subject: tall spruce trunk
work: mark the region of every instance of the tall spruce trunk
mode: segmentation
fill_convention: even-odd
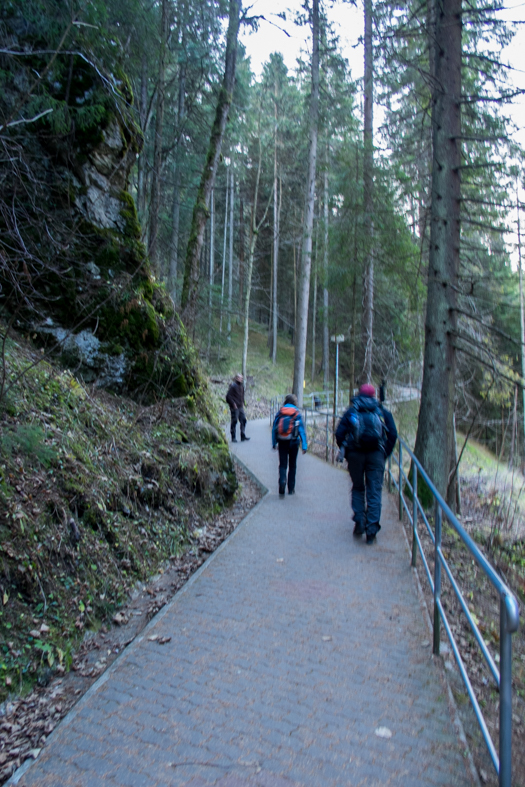
[[[460,256],[460,201],[461,69],[462,41],[461,0],[435,0],[435,74],[432,110],[433,150],[430,252],[428,278],[423,380],[415,452],[442,495],[449,493],[449,502],[454,503],[455,496],[454,489],[448,489],[448,480],[454,454],[454,413],[456,360],[455,343],[457,323],[456,293]]]
[[[328,390],[329,370],[329,324],[328,319],[329,303],[328,280],[328,215],[328,154],[324,176],[324,234],[323,257],[323,352],[322,361],[324,390]]]
[[[231,168],[230,173],[230,225],[229,248],[228,284],[228,303],[227,326],[227,331],[228,341],[231,341],[231,323],[233,300],[233,249],[234,227],[234,179],[233,168]]]
[[[525,318],[522,262],[521,241],[520,218],[520,212],[519,193],[517,193],[517,226],[518,246],[519,268],[519,291],[520,313],[520,327],[521,349],[521,368],[522,380],[525,380]],[[522,469],[525,469],[525,386],[522,387],[523,421],[522,425],[523,435],[523,450]]]
[[[244,303],[244,283],[245,275],[244,242],[244,207],[241,186],[239,189],[239,255],[239,303]]]
[[[313,384],[315,377],[316,355],[317,310],[317,296],[318,284],[317,267],[314,267],[314,282],[313,293],[312,316],[312,334],[311,357],[311,381]]]
[[[215,210],[214,191],[212,190],[210,201],[210,243],[209,266],[209,283],[208,306],[208,321],[209,319],[208,331],[207,361],[210,357],[212,334],[213,316],[213,291],[215,264]]]
[[[182,318],[187,328],[191,330],[195,324],[199,279],[199,262],[205,227],[208,218],[210,196],[214,183],[235,82],[238,32],[242,0],[230,0],[224,75],[219,96],[206,159],[194,208],[185,262],[184,279],[181,298]]]
[[[242,373],[245,379],[247,374],[247,359],[249,336],[249,316],[253,269],[255,249],[260,228],[265,220],[270,202],[267,206],[263,216],[258,224],[256,219],[257,211],[260,179],[262,164],[262,148],[260,138],[259,139],[259,154],[254,194],[251,217],[251,225],[250,242],[246,275],[246,281],[244,303],[244,331],[242,365]]]
[[[363,285],[362,347],[364,352],[362,378],[362,382],[371,382],[372,376],[373,352],[373,318],[374,296],[374,261],[373,238],[373,169],[374,165],[373,144],[373,88],[374,84],[373,75],[372,0],[365,0],[364,5],[364,144],[364,166],[363,175],[364,197],[364,217],[366,250]]]
[[[145,174],[146,155],[143,148],[138,158],[137,169],[137,202],[138,212],[140,220],[144,226],[146,199]],[[148,123],[147,98],[148,100],[147,89],[148,80],[147,67],[147,60],[145,54],[142,59],[140,92],[139,115],[140,125],[143,136],[145,137]]]
[[[298,404],[302,408],[303,398],[303,385],[305,370],[308,318],[311,262],[312,256],[312,240],[315,200],[315,191],[318,127],[319,77],[319,0],[313,0],[312,15],[312,87],[309,116],[309,134],[310,140],[308,166],[308,176],[306,193],[302,257],[298,280],[298,298],[296,322],[297,327],[295,345],[293,392],[297,396]]]
[[[225,206],[224,229],[222,263],[221,285],[220,308],[220,313],[219,334],[222,335],[222,330],[224,306],[225,279],[226,267],[226,252],[227,242],[228,220],[229,190],[229,175],[227,170],[226,172],[226,183]]]
[[[162,166],[163,126],[163,122],[165,99],[165,78],[167,42],[169,27],[169,16],[168,12],[169,0],[162,0],[159,61],[156,113],[153,166],[149,218],[149,230],[148,253],[157,270],[158,275],[160,273],[158,259],[158,231]]]
[[[180,67],[178,91],[178,107],[176,144],[174,158],[174,180],[172,200],[172,224],[168,281],[168,289],[175,302],[177,298],[176,288],[178,273],[178,258],[180,215],[180,167],[181,153],[180,149],[182,133],[182,128],[185,118],[186,76],[187,66],[185,62]],[[182,32],[182,43],[183,49],[185,44],[185,28]],[[185,15],[181,24],[185,25]]]
[[[357,290],[357,275],[354,273],[352,288],[352,314],[350,334],[350,361],[349,384],[349,403],[350,405],[354,394],[355,382],[355,367],[356,345],[356,312]]]
[[[281,199],[282,191],[280,188],[278,198],[278,169],[277,146],[277,78],[275,84],[275,94],[274,117],[275,126],[274,135],[274,181],[273,204],[273,256],[272,279],[272,363],[276,365],[277,352],[278,310],[278,303],[277,299],[278,289],[278,263],[280,232],[279,228],[280,222]]]

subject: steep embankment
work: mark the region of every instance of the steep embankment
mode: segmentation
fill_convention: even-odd
[[[0,699],[53,670],[68,670],[76,644],[86,630],[111,617],[137,581],[147,579],[168,557],[179,554],[187,546],[193,530],[232,499],[237,487],[233,463],[221,432],[200,416],[191,397],[166,401],[145,408],[132,401],[85,387],[72,374],[39,360],[39,353],[26,344],[9,341],[5,359],[7,378],[13,381],[25,370],[4,401],[0,417],[0,637],[3,651],[0,664]]]

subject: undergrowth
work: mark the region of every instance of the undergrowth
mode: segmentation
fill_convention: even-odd
[[[154,574],[167,558],[184,550],[193,529],[233,499],[237,486],[233,463],[222,434],[207,418],[201,417],[191,396],[144,408],[129,400],[86,388],[71,374],[42,361],[24,374],[0,410],[0,701],[14,691],[23,692],[37,680],[46,682],[51,671],[66,671],[71,664],[73,650],[88,629],[97,629],[127,599],[134,585]],[[35,359],[34,349],[22,343],[10,342],[6,358],[7,374],[12,380]]]

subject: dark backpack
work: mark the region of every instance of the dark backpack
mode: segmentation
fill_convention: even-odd
[[[288,441],[297,438],[299,433],[299,412],[297,408],[286,405],[280,408],[277,426],[277,437],[279,441]]]
[[[385,423],[379,406],[372,410],[356,409],[350,418],[352,435],[355,444],[358,449],[365,451],[372,451],[384,448],[384,443]]]

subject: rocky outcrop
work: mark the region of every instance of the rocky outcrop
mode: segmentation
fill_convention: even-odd
[[[103,74],[80,56],[58,55],[49,74],[39,85],[34,111],[29,103],[23,113],[39,115],[47,106],[50,111],[34,123],[14,125],[3,139],[9,169],[0,173],[0,302],[4,315],[48,349],[54,348],[61,361],[90,383],[130,394],[146,401],[166,396],[195,396],[204,388],[193,351],[169,297],[152,274],[142,239],[134,201],[128,190],[130,172],[143,142],[133,114],[133,96],[124,74]],[[43,48],[35,26],[25,21],[17,4],[0,11],[0,44],[26,52],[23,59],[0,54],[0,69],[4,75],[3,90],[0,94],[0,117],[8,117],[23,100],[34,74],[44,70],[39,56],[26,56],[29,51]]]
[[[101,229],[107,229],[122,233],[126,233],[126,222],[122,215],[123,207],[122,192],[127,192],[129,172],[136,158],[136,152],[128,147],[117,120],[114,116],[102,131],[100,143],[88,153],[87,160],[80,166],[80,180],[77,180],[78,190],[75,199],[75,205],[81,214],[95,226]]]

